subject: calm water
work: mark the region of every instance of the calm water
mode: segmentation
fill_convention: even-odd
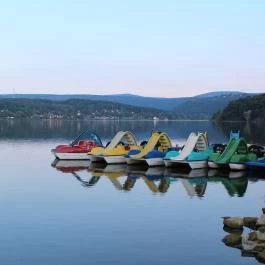
[[[222,228],[222,216],[257,216],[265,205],[265,173],[236,173],[205,170],[186,172],[161,168],[149,169],[136,167],[91,165],[87,162],[54,163],[50,149],[59,143],[68,143],[81,129],[90,128],[96,131],[106,143],[119,129],[133,130],[139,140],[147,139],[152,129],[165,130],[176,143],[183,143],[191,131],[208,131],[211,143],[226,141],[228,132],[239,127],[243,135],[248,141],[265,144],[264,129],[248,128],[241,124],[229,124],[224,128],[216,127],[207,122],[133,122],[90,122],[86,123],[45,121],[41,122],[13,121],[0,121],[0,156],[1,160],[0,207],[1,212],[0,225],[0,255],[1,265],[32,264],[54,265],[93,264],[97,265],[106,264],[205,264],[259,264],[254,258],[241,257],[239,250],[226,247],[221,241],[226,234]]]

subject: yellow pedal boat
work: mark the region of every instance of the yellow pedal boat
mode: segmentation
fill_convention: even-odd
[[[91,154],[91,162],[105,162],[108,164],[117,164],[126,163],[126,159],[125,157],[131,149],[132,150],[141,150],[141,147],[137,145],[137,143],[135,137],[131,132],[127,131],[119,131],[114,137],[111,141],[106,148],[101,147],[97,147],[93,149],[92,150],[89,154]]]

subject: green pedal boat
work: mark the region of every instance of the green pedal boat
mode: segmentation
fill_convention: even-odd
[[[248,167],[246,167],[246,162],[252,161],[256,161],[258,159],[257,158],[256,154],[249,151],[247,144],[243,138],[238,138],[240,139],[231,138],[223,152],[215,152],[210,155],[208,162],[208,166],[211,168],[229,167],[230,169],[235,170],[244,170]]]

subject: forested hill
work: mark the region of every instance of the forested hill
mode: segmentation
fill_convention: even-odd
[[[16,95],[16,98],[11,98],[11,95],[7,96],[0,96],[0,117],[40,117],[71,118],[77,117],[81,119],[149,119],[156,117],[161,119],[196,120],[209,120],[217,110],[225,108],[229,102],[235,99],[246,97],[247,94],[239,92],[215,92],[188,98],[171,99],[163,98],[156,98],[141,97],[133,95],[110,95],[114,102],[108,100],[82,99],[75,98],[64,100],[59,96],[54,95],[56,99],[43,99],[35,98],[39,95],[25,95],[21,98]],[[169,109],[162,109],[163,104],[168,104]],[[116,102],[122,98],[124,103]],[[174,101],[175,107],[171,108]],[[52,95],[45,95],[49,97]]]
[[[57,101],[34,99],[0,99],[0,118],[49,118],[72,119],[145,119],[152,119],[156,117],[160,119],[179,119],[177,115],[167,111],[153,108],[136,107],[134,106],[117,103],[101,101],[89,100],[74,99],[63,101]]]
[[[130,94],[123,94],[101,95],[83,94],[85,95],[75,94],[61,94],[63,95],[55,94],[0,94],[0,99],[8,98],[10,99],[14,98],[19,99],[38,99],[58,101],[63,101],[71,99],[80,99],[102,101],[107,101],[120,103],[124,104],[128,104],[139,107],[154,107],[158,109],[167,110],[172,110],[176,109],[178,112],[185,108],[185,111],[196,113],[198,109],[197,110],[196,106],[205,106],[205,100],[210,101],[214,101],[213,108],[215,106],[223,108],[226,106],[229,101],[237,99],[249,95],[249,94],[241,92],[235,91],[220,91],[216,92],[212,92],[203,94],[191,97],[165,98],[167,97],[149,97]],[[217,111],[216,107],[214,110]]]
[[[250,96],[230,102],[227,107],[220,111],[214,114],[213,117],[214,120],[225,121],[261,121],[265,122],[265,94],[262,94],[254,96]]]
[[[248,94],[237,92],[215,92],[211,93],[204,94],[187,99],[180,104],[173,110],[174,112],[184,116],[188,119],[211,119],[212,115],[216,112],[225,108],[231,101],[246,97]]]

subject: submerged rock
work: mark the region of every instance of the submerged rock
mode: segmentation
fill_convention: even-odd
[[[242,229],[243,227],[243,218],[239,217],[229,217],[231,218],[226,218],[223,220],[223,224],[228,227],[234,229]]]

